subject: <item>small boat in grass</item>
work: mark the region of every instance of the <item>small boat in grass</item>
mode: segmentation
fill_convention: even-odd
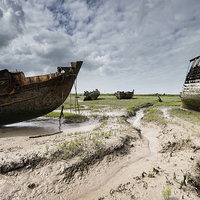
[[[131,99],[132,98],[134,94],[134,89],[132,92],[128,91],[128,92],[121,91],[117,91],[115,94],[115,96],[119,99]]]
[[[182,103],[182,107],[185,108],[193,110],[200,111],[200,64],[199,66],[200,60],[200,56],[198,56],[190,60],[190,62],[188,70],[185,81],[183,85],[183,90],[180,94],[180,96]]]
[[[58,67],[58,72],[51,74],[44,75],[31,77],[25,77],[24,72],[11,72],[6,69],[0,71],[0,126],[15,123],[32,119],[37,117],[42,116],[56,109],[65,101],[69,94],[76,78],[82,65],[83,61],[71,62],[71,67]]]
[[[95,90],[90,92],[86,91],[84,91],[84,95],[86,96],[84,99],[84,101],[89,100],[95,100],[99,97],[100,93],[98,89]]]

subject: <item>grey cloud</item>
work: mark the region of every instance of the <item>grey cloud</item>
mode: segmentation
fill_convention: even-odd
[[[72,61],[83,60],[83,65],[80,75],[81,87],[94,86],[100,89],[106,88],[106,92],[110,88],[106,85],[112,83],[112,88],[123,87],[130,87],[129,90],[135,88],[137,93],[161,92],[180,91],[189,59],[198,55],[200,42],[199,35],[200,30],[199,25],[200,20],[199,13],[200,5],[197,0],[181,0],[171,1],[149,0],[134,1],[132,0],[116,0],[102,1],[82,0],[78,1],[74,0],[66,1],[55,0],[51,1],[36,1],[21,1],[23,8],[14,1],[5,1],[0,11],[0,25],[5,29],[0,35],[0,46],[6,46],[10,44],[7,49],[1,52],[0,67],[15,63],[29,74],[37,73],[43,73],[55,70],[55,66],[60,65],[66,66]],[[26,16],[26,29],[23,29],[24,17],[24,13]],[[175,85],[174,90],[170,89],[170,84]],[[24,37],[20,36],[24,31]],[[120,79],[120,84],[116,81]],[[89,88],[81,88],[84,90]]]
[[[33,53],[34,53],[38,56],[47,59],[52,60],[55,62],[59,61],[66,57],[73,57],[74,44],[70,37],[70,36],[59,33],[57,32],[47,31],[44,33],[33,36],[33,38],[36,43],[34,44]]]
[[[0,7],[0,21],[3,16],[3,11]]]
[[[7,1],[3,1],[0,5],[1,6],[0,11],[0,25],[1,29],[0,38],[0,48],[5,47],[14,39],[18,37],[18,35],[22,34],[23,33],[24,19],[24,13],[20,4],[13,0],[5,0]]]

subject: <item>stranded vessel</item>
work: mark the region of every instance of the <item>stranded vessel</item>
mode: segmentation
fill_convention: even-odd
[[[25,77],[24,72],[10,72],[6,69],[0,71],[0,126],[19,122],[32,119],[46,114],[54,110],[58,107],[65,101],[69,94],[76,78],[83,62],[81,60],[76,62],[71,62],[71,67],[58,67],[58,72],[51,74],[44,75],[31,77]]]
[[[115,94],[115,96],[119,99],[131,99],[132,98],[134,94],[134,89],[132,92],[128,91],[128,92],[121,91],[117,91]]]
[[[183,85],[183,90],[180,94],[180,96],[182,103],[182,107],[188,109],[200,111],[200,64],[199,66],[200,60],[200,56],[198,56],[190,60],[190,62],[188,70],[185,81]]]
[[[84,101],[89,100],[96,100],[100,94],[99,90],[97,89],[95,90],[90,92],[86,91],[84,91],[84,95],[86,96],[84,99]]]

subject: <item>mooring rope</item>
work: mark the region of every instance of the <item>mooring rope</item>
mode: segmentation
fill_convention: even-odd
[[[64,105],[61,106],[61,112],[60,112],[60,116],[59,116],[59,131],[61,131],[61,117],[63,117],[65,115],[63,114]],[[63,103],[63,85],[62,85],[62,103]],[[62,81],[64,80],[64,78],[63,79]],[[64,77],[64,76],[63,76]]]
[[[77,104],[78,113],[80,114],[79,106],[78,101],[77,88],[77,78],[74,82],[75,92],[75,112],[76,110],[76,106]]]
[[[71,112],[71,92],[70,94],[70,114]]]
[[[62,105],[61,108],[61,112],[59,118],[59,131],[61,131],[61,117],[65,116],[64,115],[63,113],[64,105]]]

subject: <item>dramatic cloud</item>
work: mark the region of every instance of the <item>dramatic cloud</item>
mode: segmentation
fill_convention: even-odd
[[[22,6],[18,3],[12,0],[7,0],[3,1],[0,1],[0,29],[1,27],[0,36],[0,50],[2,47],[6,47],[12,40],[16,38],[21,34],[23,33],[24,21],[24,13],[22,9]]]
[[[10,70],[22,70],[28,75],[42,74],[56,71],[56,66],[69,66],[71,61],[83,60],[83,65],[78,78],[78,91],[91,90],[98,88],[102,92],[110,92],[114,93],[117,90],[130,90],[135,89],[135,93],[180,93],[186,73],[188,62],[192,57],[199,55],[200,33],[200,17],[199,12],[200,8],[200,4],[199,0],[179,0],[173,1],[169,0],[165,1],[155,0],[104,0],[100,1],[96,0],[57,0],[47,1],[34,0],[30,1],[22,0],[0,0],[0,25],[1,29],[0,34],[0,69],[7,68]]]

